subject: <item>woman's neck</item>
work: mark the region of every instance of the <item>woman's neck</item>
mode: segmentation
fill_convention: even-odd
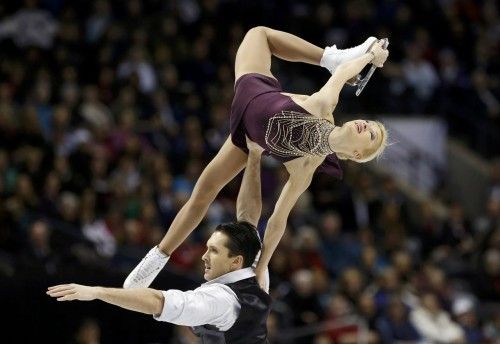
[[[352,154],[351,153],[349,148],[346,144],[346,140],[343,139],[345,135],[344,128],[341,126],[335,126],[335,127],[331,132],[329,135],[328,142],[331,149],[336,153],[342,153],[348,155]]]

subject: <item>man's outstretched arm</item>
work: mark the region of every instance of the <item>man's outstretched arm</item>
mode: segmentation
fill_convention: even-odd
[[[164,291],[148,288],[138,288],[126,289],[95,286],[88,286],[72,283],[53,286],[48,288],[47,295],[60,301],[89,301],[98,300],[133,311],[153,315],[155,320],[168,322],[186,326],[195,326],[209,324],[221,328],[225,327],[230,328],[237,319],[239,303],[235,294],[226,287],[215,284],[204,289],[200,288],[188,291],[172,290]]]
[[[261,184],[261,180],[260,176],[261,170],[261,155],[264,149],[257,144],[251,141],[247,137],[247,144],[249,151],[247,162],[237,199],[236,209],[237,211],[237,220],[248,222],[257,228],[262,209]]]
[[[84,301],[101,300],[108,303],[130,310],[147,314],[156,315],[161,314],[164,304],[164,298],[162,292],[154,289],[148,288],[125,289],[117,288],[109,288],[93,286],[86,286],[72,283],[54,286],[48,288],[47,294],[52,297],[57,298],[57,301],[70,301],[77,300]]]
[[[257,228],[262,209],[261,182],[261,155],[264,149],[257,144],[251,141],[247,137],[246,139],[249,152],[248,159],[237,200],[237,220],[248,222]],[[261,267],[256,273],[259,284],[264,291],[269,292],[269,273],[266,265]],[[263,249],[261,249],[256,258],[253,265],[254,269],[258,265]]]

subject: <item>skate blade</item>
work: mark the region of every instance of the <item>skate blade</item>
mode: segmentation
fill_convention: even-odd
[[[373,65],[372,65],[369,70],[366,76],[363,79],[359,74],[357,77],[356,83],[353,85],[357,85],[358,87],[355,93],[357,97],[358,96],[359,96],[365,87],[375,71],[377,67]],[[389,42],[387,38],[384,38],[383,49],[387,49]]]

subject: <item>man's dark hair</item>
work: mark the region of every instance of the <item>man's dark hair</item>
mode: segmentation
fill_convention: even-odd
[[[215,230],[224,233],[228,238],[226,245],[229,251],[229,256],[232,257],[239,255],[243,256],[243,268],[252,266],[256,256],[261,248],[261,243],[255,226],[245,221],[240,221],[238,222],[234,222],[218,225]]]

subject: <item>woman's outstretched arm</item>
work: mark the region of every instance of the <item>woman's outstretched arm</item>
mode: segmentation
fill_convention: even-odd
[[[311,183],[314,172],[324,159],[319,157],[308,157],[295,159],[285,163],[285,165],[290,175],[276,203],[274,211],[270,217],[266,227],[263,242],[263,249],[261,253],[260,259],[256,269],[256,273],[260,282],[273,254],[277,247],[285,231],[288,217],[300,196],[305,192]]]
[[[256,271],[260,283],[262,281],[261,277],[270,262],[272,256],[285,232],[288,217],[293,207],[296,203],[298,199],[309,186],[311,179],[307,178],[302,180],[291,178],[286,183],[279,197],[272,215],[270,217],[266,227],[263,242],[263,247]]]
[[[316,114],[324,114],[331,113],[334,109],[338,102],[340,92],[347,81],[358,75],[362,71],[364,67],[371,63],[378,67],[382,67],[389,54],[387,49],[382,48],[383,42],[379,41],[373,45],[372,49],[359,57],[344,63],[337,67],[334,73],[320,90],[312,95],[300,105],[310,112]]]

